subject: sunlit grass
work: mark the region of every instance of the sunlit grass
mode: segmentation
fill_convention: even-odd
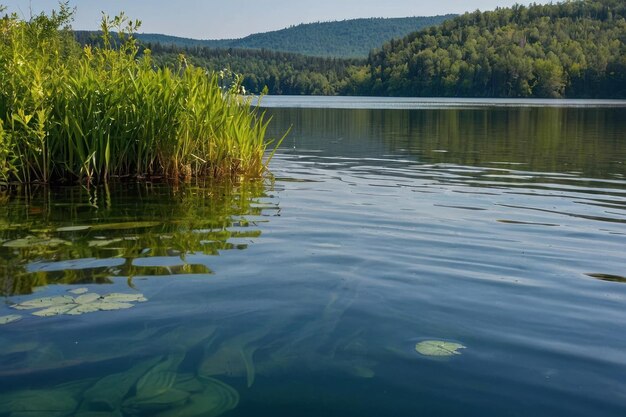
[[[139,48],[130,34],[139,27],[139,22],[130,22],[122,15],[113,19],[103,17],[103,47],[80,48],[66,28],[72,13],[67,4],[62,4],[59,11],[48,15],[39,15],[27,22],[13,15],[0,20],[0,183],[103,181],[113,177],[155,177],[178,179],[196,176],[225,177],[259,177],[265,171],[270,158],[263,160],[266,149],[270,143],[265,137],[268,121],[260,111],[239,95],[238,84],[226,89],[220,86],[219,75],[188,65],[182,56],[177,70],[154,68],[148,50],[138,56]],[[120,37],[110,35],[112,28]]]

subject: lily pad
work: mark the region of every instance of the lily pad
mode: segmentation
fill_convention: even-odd
[[[88,288],[86,288],[82,287],[84,288],[79,288],[67,291],[70,293],[76,295],[80,295],[84,294],[88,292]]]
[[[0,316],[0,325],[3,325],[18,321],[23,317],[20,315],[7,315],[5,316]]]
[[[67,315],[81,315],[87,313],[95,312],[101,310],[99,306],[94,303],[88,303],[86,304],[73,304],[71,309],[66,312]]]
[[[91,303],[101,298],[99,294],[95,293],[88,293],[79,296],[75,298],[75,302],[78,304],[84,304]]]
[[[143,302],[147,301],[143,294],[132,294],[116,293],[112,293],[102,297],[102,301],[107,302],[123,303],[134,302]]]
[[[462,353],[457,351],[466,347],[462,345],[457,343],[435,340],[428,340],[416,344],[415,349],[417,352],[425,356],[443,357],[457,355]]]
[[[43,317],[49,317],[64,314],[75,308],[75,304],[65,304],[49,307],[45,309],[31,313],[36,316]]]
[[[106,311],[110,311],[117,310],[126,309],[134,307],[134,305],[129,303],[114,302],[96,301],[97,302],[88,303],[83,306],[88,306],[93,308],[97,307],[99,310]]]
[[[74,303],[74,298],[70,296],[58,296],[56,297],[47,297],[24,301],[25,302],[10,306],[13,308],[20,310],[25,310],[41,308],[46,308],[61,305],[70,304]]]

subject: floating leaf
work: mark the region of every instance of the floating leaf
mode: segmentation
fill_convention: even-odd
[[[84,288],[79,288],[67,291],[70,293],[75,295],[79,295],[84,294],[88,292],[88,288],[86,288],[82,287]]]
[[[0,325],[3,325],[14,322],[18,321],[23,317],[20,315],[8,315],[4,316],[0,316]]]
[[[58,232],[70,232],[87,230],[91,228],[92,227],[87,225],[84,225],[80,226],[74,226],[60,227],[55,230]]]
[[[56,297],[47,297],[25,301],[10,307],[21,310],[35,309],[40,308],[44,308],[74,303],[74,298],[70,296],[60,296]]]
[[[89,308],[96,308],[103,311],[110,311],[117,310],[126,309],[134,307],[134,305],[129,303],[114,302],[96,301],[88,304],[80,305]]]
[[[415,350],[419,353],[426,356],[437,356],[442,357],[447,356],[458,355],[462,354],[457,350],[467,348],[460,344],[456,343],[443,341],[433,340],[429,340],[418,343],[415,347]]]
[[[124,303],[129,302],[143,302],[147,301],[143,294],[132,294],[116,293],[112,293],[102,297],[102,301],[107,302],[120,302]]]
[[[31,313],[36,316],[43,317],[47,317],[54,316],[66,313],[75,308],[75,304],[65,304],[53,306],[45,309]]]
[[[95,293],[88,293],[79,296],[75,298],[75,302],[78,304],[85,304],[93,302],[101,298],[99,294]]]
[[[66,312],[66,314],[71,315],[81,315],[87,313],[95,312],[101,310],[99,306],[94,303],[89,303],[85,304],[73,304],[71,309]]]

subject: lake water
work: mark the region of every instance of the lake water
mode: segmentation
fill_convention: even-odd
[[[0,326],[0,416],[426,416],[626,416],[626,104],[583,102],[546,106],[524,102],[494,105],[404,105],[402,100],[367,106],[368,99],[266,98],[273,136],[292,128],[271,163],[272,179],[238,184],[192,184],[175,187],[156,184],[114,183],[108,187],[40,189],[19,193],[0,206],[0,290],[4,296],[0,316],[21,315],[21,320]],[[448,356],[429,356],[416,352],[416,345],[428,341],[456,343],[465,347]],[[31,313],[50,309],[66,313],[42,318]]]

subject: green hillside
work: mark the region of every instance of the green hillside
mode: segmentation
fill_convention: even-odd
[[[386,42],[394,38],[401,38],[412,32],[438,24],[456,15],[444,15],[442,16],[395,18],[373,18],[303,24],[272,32],[255,34],[239,39],[215,40],[198,40],[155,34],[138,34],[137,38],[141,41],[147,43],[159,43],[165,45],[174,45],[180,47],[193,47],[202,46],[212,48],[267,49],[269,50],[298,53],[305,55],[331,57],[366,58],[371,49],[380,47]]]
[[[188,62],[200,67],[225,74],[224,84],[228,85],[233,79],[233,74],[242,75],[242,84],[247,91],[258,94],[265,89],[269,94],[310,95],[331,95],[344,94],[350,91],[355,92],[353,84],[358,71],[366,77],[366,59],[326,58],[266,50],[232,49],[218,49],[202,47],[186,48],[156,44],[148,44],[155,62],[158,66],[176,68],[179,64],[179,57],[182,53]]]
[[[369,57],[369,85],[363,88],[376,95],[403,96],[539,97],[626,97],[626,3],[622,0],[582,0],[547,5],[517,6],[489,12],[468,13],[437,26],[388,43]]]

